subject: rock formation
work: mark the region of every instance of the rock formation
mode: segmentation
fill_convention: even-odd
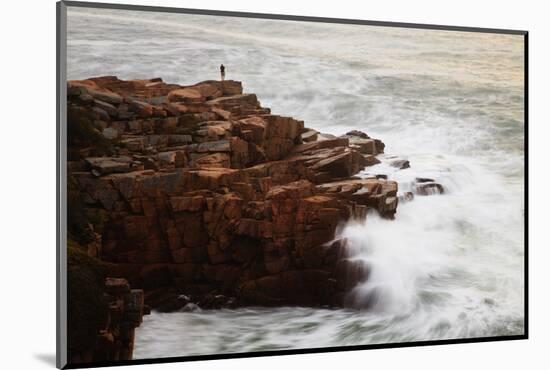
[[[361,279],[362,267],[346,259],[346,240],[338,239],[335,233],[338,225],[353,218],[364,219],[369,208],[391,219],[397,208],[397,183],[380,178],[359,178],[354,176],[367,166],[378,163],[377,155],[383,151],[384,144],[362,132],[352,131],[341,137],[325,135],[304,127],[304,121],[271,113],[269,108],[262,107],[255,94],[244,93],[239,81],[206,81],[190,86],[163,83],[161,79],[122,81],[115,77],[100,77],[68,82],[69,138],[68,178],[79,205],[76,210],[98,235],[94,249],[101,260],[108,263],[108,276],[127,279],[133,287],[144,289],[145,304],[162,311],[178,310],[192,302],[204,308],[244,305],[283,305],[342,306],[347,291]]]
[[[130,360],[133,352],[135,328],[141,324],[143,315],[147,313],[147,308],[144,304],[144,292],[140,289],[130,289],[128,282],[124,279],[105,278],[105,266],[99,261],[83,252],[80,247],[71,242],[68,251],[68,323],[67,338],[68,342],[67,355],[69,364],[87,364],[107,361]]]

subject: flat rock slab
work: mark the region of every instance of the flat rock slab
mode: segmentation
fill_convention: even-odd
[[[93,173],[97,175],[105,175],[113,173],[128,172],[132,170],[132,168],[136,166],[135,162],[131,158],[127,157],[89,157],[85,158],[85,162],[91,167]]]

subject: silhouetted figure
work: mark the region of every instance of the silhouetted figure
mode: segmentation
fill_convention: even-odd
[[[222,83],[225,79],[225,67],[222,63],[220,66],[221,79]]]

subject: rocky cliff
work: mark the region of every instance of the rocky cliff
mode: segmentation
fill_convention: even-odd
[[[143,315],[147,313],[143,302],[144,292],[139,289],[130,289],[128,282],[124,279],[107,278],[104,264],[88,255],[75,242],[70,242],[68,250],[68,282],[67,339],[68,343],[67,356],[69,364],[87,364],[107,361],[130,360],[133,352],[135,328],[141,324]]]
[[[68,168],[70,189],[69,220],[74,234],[88,246],[88,253],[107,263],[109,276],[128,279],[132,287],[145,290],[145,304],[162,311],[176,310],[196,304],[204,308],[244,305],[286,305],[343,306],[346,292],[368,274],[363,267],[346,259],[346,240],[337,239],[337,226],[352,218],[365,219],[368,208],[392,219],[397,207],[397,183],[383,179],[353,177],[363,169],[378,162],[376,155],[384,151],[384,144],[362,132],[353,131],[339,137],[322,134],[304,127],[304,121],[271,113],[269,108],[262,107],[255,94],[244,93],[239,81],[206,81],[190,86],[168,84],[159,79],[123,81],[115,77],[101,77],[68,82]]]

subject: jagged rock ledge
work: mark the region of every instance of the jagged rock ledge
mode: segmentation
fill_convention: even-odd
[[[109,263],[109,276],[127,279],[133,287],[145,290],[145,303],[157,310],[172,311],[197,304],[203,308],[249,305],[269,305],[343,306],[346,292],[365,276],[364,266],[347,260],[346,240],[334,239],[337,225],[354,218],[364,219],[369,208],[391,219],[397,208],[397,183],[380,178],[359,178],[354,176],[366,167],[378,163],[376,156],[384,151],[384,143],[356,130],[338,138],[305,128],[303,121],[274,114],[262,107],[255,94],[245,94],[239,81],[206,81],[190,86],[167,84],[160,79],[123,81],[109,76],[68,82],[69,148],[68,179],[78,199],[77,211],[86,221],[76,229],[96,235],[88,253]]]

